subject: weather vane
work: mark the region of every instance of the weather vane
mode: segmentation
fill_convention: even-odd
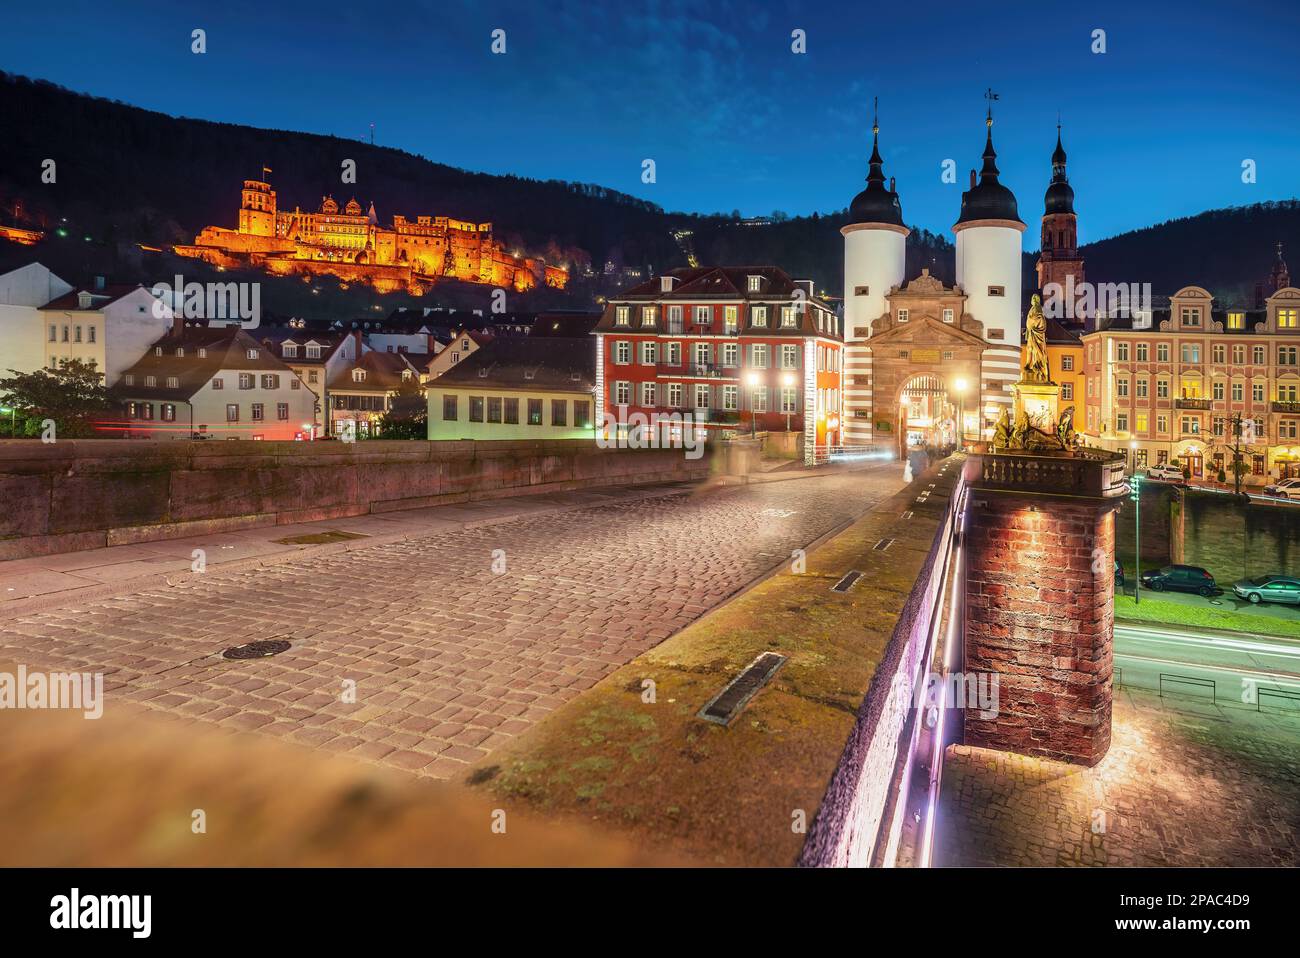
[[[991,87],[986,90],[985,97],[989,102],[987,113],[987,122],[990,127],[992,124],[992,103],[1000,98],[998,93],[992,91]]]

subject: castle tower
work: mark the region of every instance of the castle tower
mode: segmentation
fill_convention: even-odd
[[[882,160],[878,147],[878,121],[873,121],[873,145],[866,188],[855,197],[850,206],[850,222],[840,230],[845,240],[844,299],[844,337],[846,344],[844,376],[845,445],[868,445],[872,442],[871,402],[871,355],[866,345],[873,323],[888,311],[887,297],[893,287],[901,284],[905,277],[907,229],[903,221],[900,202],[892,180],[886,189]]]
[[[266,181],[245,180],[243,185],[241,207],[239,214],[239,232],[258,236],[273,237],[276,233],[276,193]]]
[[[1042,292],[1048,314],[1068,328],[1084,329],[1086,317],[1071,315],[1072,311],[1060,309],[1054,301],[1059,295],[1066,302],[1073,302],[1072,288],[1078,288],[1084,281],[1084,262],[1078,248],[1077,217],[1073,207],[1074,193],[1066,173],[1066,155],[1061,142],[1060,127],[1058,123],[1058,138],[1052,157],[1052,178],[1045,195],[1041,232],[1040,256],[1036,268],[1039,288]]]
[[[956,280],[967,296],[966,311],[983,324],[986,346],[981,361],[980,406],[986,432],[1003,408],[1010,409],[1013,397],[1009,387],[1020,377],[1019,361],[1022,312],[1022,234],[1027,226],[1019,219],[1017,201],[1012,191],[1000,183],[991,133],[993,122],[990,103],[982,170],[978,182],[972,169],[970,189],[962,194],[960,217],[953,228],[956,238]]]

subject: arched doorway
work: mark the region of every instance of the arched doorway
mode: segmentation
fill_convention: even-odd
[[[937,375],[927,373],[910,376],[900,388],[898,399],[898,436],[900,457],[906,457],[909,449],[928,446],[945,448],[955,444],[957,409],[949,399],[947,387]]]

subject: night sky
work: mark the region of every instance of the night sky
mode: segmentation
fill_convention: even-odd
[[[377,141],[467,169],[593,182],[652,200],[669,210],[802,214],[844,208],[863,183],[870,146],[870,99],[878,94],[886,174],[897,177],[906,222],[945,233],[955,220],[968,169],[978,166],[984,138],[985,87],[999,91],[994,134],[1004,181],[1016,191],[1025,221],[1038,221],[1060,111],[1084,242],[1206,209],[1293,197],[1300,191],[1300,133],[1296,105],[1300,5],[1275,1],[1237,5],[1176,2],[943,4],[838,2],[477,2],[401,0],[395,3],[95,3],[23,4],[6,0],[0,42],[0,68],[170,114],[363,138],[374,122]],[[194,27],[207,30],[207,54],[189,52]],[[808,53],[791,53],[791,30],[806,30]],[[489,52],[494,28],[506,30],[506,55]],[[644,158],[656,160],[658,182],[640,182]],[[1240,164],[1256,160],[1258,183],[1243,184]],[[941,183],[941,163],[956,161],[957,184]],[[1090,52],[1097,28],[1106,30],[1106,53]]]

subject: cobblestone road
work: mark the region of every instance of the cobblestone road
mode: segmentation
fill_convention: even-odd
[[[0,663],[25,664],[29,670],[103,671],[109,720],[116,700],[138,703],[181,719],[265,734],[442,778],[457,773],[644,650],[656,644],[806,544],[902,486],[896,468],[819,478],[757,484],[517,519],[383,546],[296,560],[250,571],[208,571],[174,586],[15,618],[0,627]],[[224,660],[224,648],[272,638],[288,639],[293,647],[278,656],[248,661]],[[504,550],[505,574],[492,572],[494,550]],[[343,701],[347,681],[356,682],[356,702]]]
[[[1300,866],[1300,715],[1161,698],[1153,692],[1124,689],[1116,695],[1112,746],[1106,757],[1092,769],[983,749],[952,746],[945,764],[936,860],[939,865],[984,866]]]

